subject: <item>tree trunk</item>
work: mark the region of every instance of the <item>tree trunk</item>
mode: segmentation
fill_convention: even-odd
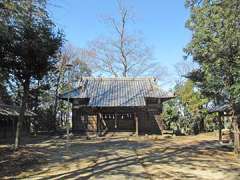
[[[199,119],[200,117],[200,132],[205,132],[205,127],[204,118],[200,115]]]
[[[238,117],[236,113],[235,107],[233,104],[232,109],[233,107],[232,118],[233,123],[234,135],[234,151],[237,157],[240,158],[240,140],[239,135],[240,137],[239,125],[239,121]]]
[[[23,93],[21,105],[19,117],[17,124],[16,131],[15,142],[14,147],[15,151],[19,146],[20,142],[20,136],[21,132],[22,124],[24,120],[24,117],[26,109],[26,105],[28,97],[29,87],[29,80],[28,80],[23,83]]]
[[[58,98],[56,94],[55,97],[53,109],[53,120],[52,118],[53,122],[53,129],[55,133],[57,129],[57,112]]]
[[[58,102],[58,97],[59,89],[61,78],[62,68],[64,67],[61,67],[59,75],[57,79],[57,83],[55,91],[55,96],[53,110],[53,115],[54,127],[54,131],[56,131],[57,127],[57,118]]]
[[[238,120],[236,116],[234,116],[233,119],[234,136],[234,151],[237,156],[240,157],[240,144],[239,140],[240,142],[239,135],[239,129]]]

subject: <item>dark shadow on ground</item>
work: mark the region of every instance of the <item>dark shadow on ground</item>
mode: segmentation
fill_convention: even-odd
[[[190,170],[199,169],[205,170],[211,168],[218,171],[229,172],[234,173],[238,172],[240,176],[240,167],[236,168],[228,168],[234,166],[234,162],[228,162],[223,158],[222,157],[222,153],[229,152],[229,149],[224,148],[220,148],[216,149],[215,145],[217,141],[207,141],[205,142],[200,142],[194,145],[185,146],[179,145],[170,146],[163,149],[156,149],[145,154],[137,156],[133,155],[119,158],[114,158],[101,162],[89,167],[65,173],[61,173],[46,178],[42,178],[42,180],[53,179],[69,179],[75,177],[81,177],[81,179],[88,179],[94,176],[99,178],[106,173],[109,175],[121,174],[130,178],[152,178],[156,175],[145,172],[140,174],[132,173],[127,168],[123,169],[122,168],[140,163],[144,166],[148,166],[144,164],[159,165],[168,165],[173,166],[175,165],[188,167]],[[184,179],[188,178],[197,179],[199,177],[189,171],[189,173],[185,172],[180,172],[170,171],[170,173],[162,172],[162,178],[169,178],[176,177],[179,179]],[[229,163],[229,166],[225,167],[218,166],[220,161],[226,161],[225,163]],[[109,142],[106,148],[108,148],[110,152],[114,150]],[[138,147],[132,145],[132,147],[137,149],[142,148],[140,144],[138,144]],[[158,144],[164,144],[168,143],[164,141]],[[216,158],[209,159],[211,156]],[[130,146],[125,146],[131,148],[131,144]],[[156,178],[160,178],[157,175]]]
[[[110,155],[110,153],[120,149],[122,150],[131,148],[133,146],[137,148],[145,148],[149,146],[149,143],[140,143],[136,141],[127,142],[127,139],[123,140],[118,138],[112,138],[110,142],[107,139],[99,141],[91,140],[86,140],[80,139],[79,142],[72,142],[69,151],[71,151],[66,154],[71,157],[66,160],[62,158],[66,153],[65,140],[58,137],[52,138],[48,137],[44,137],[43,139],[38,138],[38,139],[29,140],[29,138],[24,140],[25,145],[21,145],[17,151],[14,151],[11,146],[0,148],[0,179],[4,177],[18,176],[22,171],[31,171],[35,172],[40,171],[45,164],[53,163],[58,162],[65,162],[63,163],[82,160],[80,159],[90,158],[97,161],[97,157],[101,152],[101,156],[106,156]],[[42,147],[33,145],[36,143],[39,144],[44,143],[48,144]],[[73,138],[78,138],[77,136]],[[109,150],[109,152],[105,150]]]
[[[215,140],[205,140],[184,144],[176,143],[174,139],[163,139],[156,141],[141,141],[129,140],[122,138],[113,137],[112,139],[99,141],[86,140],[86,141],[73,142],[70,149],[71,155],[69,159],[66,160],[62,163],[73,162],[77,162],[85,158],[92,158],[95,162],[94,164],[87,167],[69,171],[64,173],[60,172],[58,174],[47,177],[43,177],[42,180],[49,179],[69,179],[74,177],[78,177],[81,179],[88,179],[92,177],[102,177],[107,174],[110,175],[122,175],[133,179],[136,178],[172,178],[176,177],[179,179],[198,179],[199,177],[191,172],[198,169],[202,171],[211,169],[215,172],[234,173],[240,178],[240,168],[239,161],[227,158],[224,154],[232,151],[232,149],[218,146],[218,142]],[[56,152],[64,153],[64,144],[55,144],[53,143],[48,146],[40,148],[38,147],[25,147],[21,153],[23,161],[22,162],[14,158],[15,153],[10,151],[6,150],[0,152],[0,157],[3,154],[5,158],[0,158],[0,162],[0,166],[6,168],[0,168],[0,178],[6,176],[18,175],[22,171],[40,171],[40,173],[32,176],[26,177],[30,179],[37,176],[41,177],[41,174],[45,172],[39,170],[47,163],[56,162]],[[146,171],[143,173],[135,173],[127,168],[140,163],[142,167],[146,169],[149,167],[154,166],[156,171],[157,170],[161,171],[161,175]],[[161,165],[172,167],[181,167],[187,168],[190,170],[183,172],[169,169],[165,171],[161,170]],[[130,150],[134,152],[133,154],[114,157],[114,153],[120,150]],[[112,157],[99,162],[98,157],[108,157]],[[17,166],[14,170],[10,168],[11,166],[11,162]],[[58,162],[62,161],[60,153]],[[7,172],[7,167],[11,169]],[[32,159],[28,160],[32,155]],[[80,151],[85,153],[78,152]]]

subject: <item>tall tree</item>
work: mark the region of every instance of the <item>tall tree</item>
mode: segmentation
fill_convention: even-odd
[[[204,89],[205,93],[215,97],[220,95],[220,97],[225,97],[225,98],[231,106],[232,112],[232,118],[234,130],[234,150],[236,154],[240,155],[239,124],[240,126],[239,113],[240,91],[240,27],[239,23],[240,17],[240,1],[232,0],[187,0],[186,4],[189,9],[191,14],[189,19],[187,22],[187,26],[193,33],[192,39],[185,50],[188,54],[192,56],[194,60],[199,63],[199,70],[192,73],[192,78],[194,77],[197,81],[201,80],[202,89]]]
[[[111,32],[107,33],[112,35],[105,37],[103,36],[91,42],[90,43],[90,49],[95,55],[92,62],[93,66],[100,72],[106,75],[119,76],[129,76],[150,75],[154,75],[157,77],[164,74],[161,74],[161,69],[159,65],[153,57],[152,52],[150,47],[146,46],[143,40],[137,33],[133,33],[131,30],[133,24],[134,18],[133,14],[130,8],[124,5],[123,1],[119,0],[117,1],[118,9],[118,17],[108,16],[103,18],[103,21],[110,27],[110,31]]]
[[[21,128],[23,122],[30,89],[32,82],[39,80],[52,69],[53,69],[56,62],[55,58],[58,51],[62,44],[62,34],[58,31],[56,32],[54,23],[50,19],[46,10],[46,0],[29,0],[15,1],[1,0],[1,11],[8,12],[12,15],[7,17],[1,16],[1,27],[3,27],[0,33],[1,35],[0,50],[5,53],[1,57],[0,66],[10,74],[14,76],[15,80],[19,82],[23,90],[21,101],[21,106],[19,119],[17,125],[15,141],[15,149],[17,149],[19,145],[19,140]],[[13,9],[8,7],[15,7]]]
[[[75,47],[69,44],[66,44],[59,55],[59,61],[56,65],[56,71],[53,73],[52,84],[54,92],[53,116],[53,121],[55,121],[55,126],[57,123],[57,114],[59,107],[58,98],[59,100],[58,95],[64,91],[66,91],[66,84],[68,80],[67,73],[67,64],[72,64],[73,66],[71,70],[72,77],[71,82],[71,86],[73,87],[77,87],[79,82],[80,81],[82,76],[91,76],[92,72],[87,63],[86,63],[89,59],[87,58],[91,57],[91,56],[90,52]]]

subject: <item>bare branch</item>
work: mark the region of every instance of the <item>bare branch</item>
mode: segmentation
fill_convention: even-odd
[[[147,74],[151,75],[158,74],[154,71],[160,71],[163,69],[155,67],[159,67],[158,63],[154,61],[150,48],[145,45],[144,41],[140,38],[138,34],[134,34],[130,32],[128,28],[130,23],[133,19],[132,13],[129,8],[124,5],[122,0],[117,0],[118,10],[118,17],[109,16],[104,19],[110,25],[113,32],[110,37],[102,37],[95,40],[90,43],[90,51],[95,52],[96,56],[92,60],[92,67],[96,69],[96,72],[100,71],[106,75],[121,76],[142,76]]]

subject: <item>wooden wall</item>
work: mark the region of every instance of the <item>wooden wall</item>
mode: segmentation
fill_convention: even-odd
[[[109,130],[110,131],[134,131],[135,129],[135,122],[132,113],[126,113],[124,114],[103,114],[103,118],[106,123],[107,127]]]
[[[72,131],[75,132],[79,131],[80,132],[85,132],[87,129],[88,122],[87,121],[87,114],[84,113],[78,109],[73,109],[72,118]]]
[[[89,131],[96,132],[98,125],[99,113],[101,114],[102,118],[106,124],[108,131],[130,131],[135,132],[136,127],[133,113],[134,115],[135,111],[139,120],[139,133],[154,134],[159,134],[161,131],[161,113],[162,109],[158,105],[157,109],[156,107],[142,108],[144,109],[135,108],[133,109],[129,108],[123,109],[125,108],[106,108],[94,109],[83,107],[77,108],[73,108],[72,124],[73,126],[72,128],[73,132],[85,132]]]
[[[16,129],[18,118],[19,117],[14,117],[0,116],[0,138],[1,140],[5,138],[13,138],[15,137]],[[23,122],[22,127],[21,134],[24,135],[28,135],[30,132],[30,124],[29,120],[27,120]]]
[[[161,132],[160,123],[161,125],[161,116],[160,112],[143,112],[141,113],[140,113],[138,117],[139,117],[139,131],[140,133],[153,134],[160,134]]]

